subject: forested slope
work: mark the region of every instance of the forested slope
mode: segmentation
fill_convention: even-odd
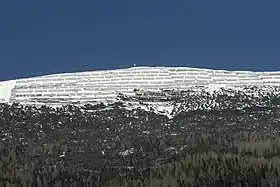
[[[279,124],[280,117],[279,98],[275,92],[265,93],[253,87],[251,92],[259,94],[245,94],[241,91],[225,90],[216,94],[201,93],[198,97],[188,92],[177,94],[174,100],[174,113],[172,118],[154,112],[140,109],[127,109],[125,105],[120,102],[108,105],[63,106],[58,108],[2,104],[0,106],[0,186],[124,186],[167,186],[279,186],[279,160],[280,141]]]

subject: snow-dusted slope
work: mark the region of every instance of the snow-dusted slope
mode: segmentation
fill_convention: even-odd
[[[134,96],[138,94],[142,94],[146,91],[151,91],[158,94],[165,90],[179,90],[204,88],[210,93],[223,87],[230,88],[238,88],[246,86],[280,86],[280,72],[261,72],[239,71],[212,70],[208,69],[181,67],[132,67],[132,68],[112,70],[92,71],[73,73],[55,74],[15,80],[0,83],[0,100],[7,102],[55,104],[74,104],[89,103],[101,101],[115,101],[120,94],[127,96]]]
[[[0,102],[9,102],[10,96],[11,96],[11,92],[12,90],[15,86],[16,81],[12,80],[14,81],[8,81],[0,82]]]

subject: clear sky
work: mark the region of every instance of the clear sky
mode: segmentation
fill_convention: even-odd
[[[203,67],[217,69],[242,70],[280,70],[280,0],[273,0],[149,0],[57,0],[0,0],[0,80],[4,80],[53,73],[100,69],[108,69],[128,67],[133,66],[133,64],[155,66],[182,66]]]

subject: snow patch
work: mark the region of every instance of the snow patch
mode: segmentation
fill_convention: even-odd
[[[127,156],[133,153],[134,153],[134,148],[129,148],[131,149],[128,149],[122,152],[119,152],[119,154],[123,156]]]
[[[0,82],[0,102],[9,102],[9,101],[11,94],[12,89],[15,87],[16,81],[14,80],[10,81],[8,81]]]

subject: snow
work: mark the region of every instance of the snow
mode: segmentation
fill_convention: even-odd
[[[123,156],[127,156],[133,153],[134,153],[134,148],[129,148],[131,149],[128,149],[122,152],[119,152],[119,154]]]
[[[9,102],[9,101],[11,94],[12,89],[15,87],[16,83],[16,81],[14,80],[12,81],[10,81],[0,82],[0,103],[1,101],[4,102]]]
[[[80,101],[86,103],[94,101],[105,102],[109,99],[115,102],[117,93],[124,93],[127,95],[135,96],[133,90],[135,86],[146,91],[159,91],[173,88],[183,90],[187,88],[193,89],[197,92],[201,92],[200,86],[204,87],[204,90],[212,94],[222,88],[226,88],[242,90],[242,86],[247,85],[280,86],[280,72],[261,72],[239,71],[214,70],[197,68],[181,67],[132,67],[125,69],[94,71],[48,75],[24,79],[0,82],[0,102],[10,102],[11,92],[14,87],[15,93],[26,97],[16,96],[16,102],[38,105],[49,104],[49,101],[60,100],[65,97],[67,102],[72,103],[75,101]],[[149,107],[154,109],[155,112],[166,115],[170,117],[173,107],[159,103],[149,103]],[[138,103],[138,106],[145,110],[149,110],[149,108]],[[41,99],[44,97],[45,101],[36,101],[30,97]],[[55,105],[60,106],[66,103],[54,103]],[[273,89],[267,88],[267,92],[273,92]],[[67,86],[54,86],[57,85],[69,85]],[[61,96],[61,93],[66,94],[66,96]],[[19,87],[15,88],[16,84]]]
[[[64,152],[60,155],[60,159],[61,158],[65,157],[66,153],[66,151],[62,151]]]
[[[213,91],[217,91],[222,88],[226,87],[226,85],[224,84],[209,84],[209,85],[205,87],[207,87],[206,90],[211,94],[215,92]]]

